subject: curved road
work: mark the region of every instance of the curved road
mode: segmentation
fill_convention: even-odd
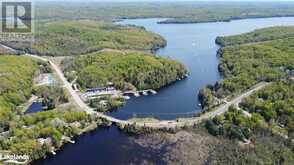
[[[85,103],[83,102],[77,93],[73,90],[72,86],[66,79],[60,68],[57,65],[50,61],[42,57],[36,55],[26,54],[28,56],[39,59],[45,61],[49,61],[53,69],[61,80],[63,82],[64,86],[68,91],[77,105],[81,108],[80,109],[90,114],[96,113],[98,117],[105,119],[114,123],[125,125],[134,125],[141,127],[146,127],[158,129],[163,128],[179,128],[187,126],[192,126],[206,119],[212,118],[218,115],[224,114],[228,110],[231,105],[233,105],[237,104],[241,102],[243,98],[250,96],[253,93],[261,89],[270,84],[271,83],[262,82],[252,87],[251,89],[221,106],[219,107],[214,111],[205,113],[199,117],[183,119],[181,120],[175,120],[165,121],[167,120],[159,121],[141,121],[143,122],[137,121],[138,122],[127,120],[121,120],[96,112]]]
[[[262,82],[260,83],[259,83],[254,86],[246,92],[242,94],[228,102],[227,102],[216,109],[216,110],[202,114],[200,117],[189,118],[180,120],[179,121],[175,120],[168,121],[164,121],[145,123],[136,123],[136,125],[154,128],[180,128],[188,126],[193,126],[203,121],[204,120],[223,114],[228,111],[229,107],[233,105],[239,104],[242,100],[243,99],[249,96],[255,92],[262,89],[272,83]]]
[[[52,68],[64,85],[64,86],[80,109],[84,111],[89,114],[95,114],[99,117],[106,120],[117,124],[124,125],[135,125],[139,127],[147,127],[157,129],[167,128],[165,129],[174,128],[181,128],[187,126],[192,126],[206,119],[212,118],[218,115],[224,114],[228,110],[231,105],[233,105],[237,104],[241,102],[243,98],[250,96],[253,93],[261,89],[270,84],[271,83],[262,82],[252,87],[251,89],[219,107],[215,110],[211,112],[208,112],[203,114],[199,117],[190,118],[178,120],[174,120],[166,121],[168,120],[158,121],[140,121],[122,120],[97,112],[96,112],[91,108],[84,102],[83,102],[79,96],[73,89],[71,84],[65,78],[63,73],[59,67],[51,61],[47,59],[37,55],[29,54],[24,54],[27,56],[38,59],[44,61],[49,62]],[[3,47],[12,50],[16,50],[12,48],[4,45],[2,45]]]
[[[96,112],[91,108],[83,101],[81,99],[77,93],[73,90],[72,86],[73,85],[69,83],[64,76],[64,75],[60,68],[55,64],[51,61],[47,59],[40,56],[30,54],[26,54],[26,56],[27,56],[41,60],[47,62],[49,62],[52,68],[62,82],[64,86],[71,96],[76,104],[77,104],[79,108],[89,114],[97,114],[97,116],[112,122],[117,123],[125,124],[129,123],[126,121],[124,121],[108,116],[101,113]]]

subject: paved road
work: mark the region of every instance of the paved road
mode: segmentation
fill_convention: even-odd
[[[64,86],[75,102],[79,108],[89,114],[95,114],[99,117],[104,119],[115,123],[126,124],[133,124],[133,122],[126,121],[117,119],[110,116],[105,115],[101,113],[96,112],[91,108],[84,102],[81,99],[77,93],[73,90],[72,86],[66,79],[63,73],[59,67],[51,61],[43,57],[37,55],[26,53],[25,55],[42,61],[49,62],[52,68],[62,82]],[[16,51],[18,51],[8,46],[4,45],[0,45],[9,50]]]
[[[215,111],[202,115],[200,118],[204,118],[202,119],[214,117],[226,113],[224,112],[228,111],[229,107],[236,104],[239,104],[242,100],[243,99],[249,96],[253,93],[259,90],[264,88],[266,86],[270,84],[270,83],[265,82],[261,82],[251,88],[251,89],[235,98],[223,105],[222,105],[215,110]]]
[[[94,114],[94,113],[99,117],[103,118],[107,120],[115,123],[128,124],[132,124],[132,123],[114,118],[110,116],[105,115],[101,113],[96,112],[91,108],[83,101],[81,99],[77,93],[73,90],[72,86],[73,85],[69,83],[64,76],[64,75],[60,68],[55,64],[47,59],[40,56],[30,54],[26,54],[26,56],[30,56],[30,57],[38,59],[44,61],[49,62],[52,68],[62,82],[64,86],[71,96],[79,108],[89,114]]]
[[[64,75],[58,66],[52,62],[42,57],[35,55],[30,54],[26,54],[26,56],[29,56],[40,60],[45,61],[50,63],[51,67],[57,75],[62,82],[64,86],[69,93],[72,97],[74,101],[79,107],[80,108],[90,114],[91,113],[95,112],[85,104],[80,98],[77,93],[73,90],[71,85],[66,79],[64,76]]]
[[[199,117],[184,119],[178,121],[176,120],[165,121],[167,120],[159,121],[152,121],[148,122],[144,121],[140,122],[141,121],[120,120],[104,114],[96,112],[91,108],[84,102],[83,102],[79,96],[73,89],[71,84],[65,78],[63,73],[59,67],[51,61],[47,59],[40,56],[30,54],[26,54],[26,56],[29,56],[40,60],[45,61],[50,63],[52,68],[64,85],[64,86],[80,109],[88,113],[89,114],[95,114],[99,117],[117,124],[127,125],[127,124],[131,125],[134,124],[137,126],[142,127],[146,127],[158,129],[163,128],[178,128],[186,126],[192,126],[206,119],[212,118],[218,115],[224,114],[228,109],[231,105],[237,104],[241,102],[242,99],[249,96],[253,93],[261,89],[270,84],[271,83],[262,82],[252,87],[251,89],[230,101],[219,107],[214,111],[205,113]],[[3,45],[6,49],[15,50],[11,48]]]
[[[136,123],[136,125],[141,126],[156,128],[178,128],[188,126],[192,126],[199,123],[204,120],[223,114],[228,111],[229,107],[236,104],[240,103],[242,100],[243,99],[249,96],[255,92],[262,89],[271,83],[262,82],[252,87],[251,89],[235,98],[230,101],[219,107],[214,111],[205,113],[199,117],[183,119],[179,121],[174,120],[168,121],[150,122],[149,124],[148,122],[142,123]]]

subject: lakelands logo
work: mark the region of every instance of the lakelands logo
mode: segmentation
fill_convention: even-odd
[[[1,4],[1,30],[0,41],[31,41],[33,37],[32,32],[33,34],[33,6],[31,1],[2,1]]]
[[[5,164],[27,164],[29,160],[29,156],[27,155],[20,155],[10,154],[10,152],[8,151],[0,151],[0,165],[1,163],[1,162]]]

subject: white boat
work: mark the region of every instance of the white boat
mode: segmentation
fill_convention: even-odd
[[[141,95],[137,92],[135,92],[134,95],[135,97],[139,97]]]
[[[150,91],[152,94],[156,94],[158,93],[154,90],[150,90]]]
[[[143,91],[143,95],[147,96],[148,94],[148,92],[147,91]]]
[[[129,100],[131,98],[128,96],[123,96],[124,99]]]

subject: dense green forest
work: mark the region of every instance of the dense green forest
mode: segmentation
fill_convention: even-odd
[[[285,80],[274,83],[262,90],[243,100],[239,105],[241,109],[233,107],[224,115],[218,116],[206,122],[206,127],[211,134],[217,136],[224,136],[234,140],[235,139],[245,142],[249,142],[255,147],[237,147],[228,145],[223,148],[223,152],[217,150],[213,155],[219,158],[213,158],[215,162],[235,162],[238,164],[242,164],[245,162],[251,164],[258,164],[262,163],[273,164],[293,164],[294,162],[293,144],[294,132],[294,121],[293,123],[294,115],[294,81],[285,81]],[[250,117],[246,116],[242,111],[248,111],[252,116]],[[242,156],[237,156],[241,154]]]
[[[50,70],[47,63],[35,60],[29,57],[8,55],[2,55],[0,58],[0,131],[0,151],[9,151],[13,154],[20,155],[29,155],[30,161],[42,158],[48,154],[52,149],[52,147],[59,148],[62,144],[66,142],[63,137],[71,137],[79,134],[88,126],[93,123],[97,126],[100,122],[96,123],[99,119],[90,116],[83,112],[77,112],[71,109],[62,109],[62,111],[55,109],[56,105],[67,101],[67,97],[63,92],[62,88],[48,87],[33,87],[33,79],[36,74],[50,72]],[[31,96],[32,93],[44,99],[43,100],[51,111],[47,111],[24,115],[21,105],[27,101]],[[38,141],[40,138],[49,140],[43,144]]]
[[[40,98],[42,98],[42,104],[45,109],[46,110],[50,110],[55,109],[57,105],[63,104],[68,102],[68,97],[66,93],[65,92],[62,87],[54,86],[41,86],[37,87],[34,87],[32,93]]]
[[[206,87],[200,94],[204,105],[213,105],[215,101],[214,96],[218,98],[223,98],[236,95],[251,87],[259,82],[264,81],[270,82],[275,81],[293,76],[294,68],[294,58],[293,53],[294,51],[293,46],[294,38],[291,34],[294,32],[294,28],[290,27],[273,27],[270,28],[259,30],[246,34],[235,36],[223,37],[219,40],[225,45],[235,43],[235,45],[228,46],[221,48],[218,52],[220,59],[219,70],[224,76],[224,80],[216,83],[215,85]],[[256,42],[248,44],[251,41]]]
[[[96,21],[83,20],[79,21],[56,21],[51,22],[43,21],[36,23],[35,41],[33,44],[21,42],[13,42],[3,43],[17,49],[40,55],[59,56],[65,56],[78,55],[97,51],[105,48],[114,49],[132,49],[146,51],[153,51],[166,45],[166,41],[160,36],[151,32],[146,31],[144,28],[131,26],[122,26],[111,23],[100,22]]]
[[[294,16],[294,3],[290,2],[216,2],[212,3],[206,2],[139,2],[120,3],[106,2],[103,3],[99,2],[77,2],[73,3],[55,2],[38,2],[36,5],[36,17],[39,19],[84,19],[105,20],[109,20],[127,18],[149,18],[154,17],[171,18],[160,23],[195,23],[204,22],[227,21],[235,19],[268,17],[289,16]]]
[[[209,86],[202,90],[201,97],[205,105],[209,105],[207,109],[211,108],[216,98],[223,98],[229,96],[236,95],[249,88],[255,84],[262,81],[273,82],[263,89],[242,100],[238,106],[230,107],[228,112],[207,121],[205,125],[208,130],[212,135],[226,137],[237,141],[241,141],[245,144],[239,147],[228,145],[221,149],[220,148],[210,155],[214,157],[210,160],[216,164],[223,163],[234,162],[234,164],[271,164],[294,164],[293,144],[294,132],[294,89],[293,72],[294,68],[293,43],[293,37],[294,27],[271,27],[240,35],[224,37],[219,37],[216,42],[225,47],[218,50],[221,60],[219,68],[224,76],[224,80],[215,84],[214,86]]]
[[[294,85],[293,81],[287,81],[286,80],[282,81],[276,82],[248,97],[243,100],[239,105],[241,110],[233,107],[230,108],[229,112],[224,115],[218,116],[211,120],[207,122],[207,126],[212,134],[217,135],[224,135],[241,140],[249,139],[253,137],[255,134],[263,129],[267,129],[268,128],[274,131],[280,132],[286,136],[292,139],[294,138],[294,121],[293,123],[294,115],[294,92]],[[249,117],[242,113],[242,110],[249,112],[253,116]]]
[[[9,151],[14,154],[23,155],[29,155],[30,161],[43,158],[54,148],[57,149],[63,145],[61,144],[66,143],[63,137],[71,137],[80,133],[86,126],[95,121],[95,118],[91,117],[84,112],[68,111],[61,111],[53,110],[51,111],[46,111],[32,114],[28,115],[18,115],[14,113],[10,115],[9,126],[5,135],[3,133],[0,137],[0,150],[5,150]],[[39,141],[37,141],[41,139],[47,140],[43,144]],[[78,122],[80,124],[73,124]]]
[[[108,82],[113,82],[115,86],[119,89],[125,90],[136,89],[157,89],[164,86],[169,84],[175,81],[179,78],[184,78],[187,73],[186,67],[180,63],[176,61],[160,57],[157,57],[146,53],[130,51],[126,52],[112,51],[107,52],[93,53],[88,55],[80,56],[72,59],[68,59],[62,62],[64,72],[68,79],[73,80],[76,76],[78,77],[77,82],[83,89],[88,88],[98,87],[102,87],[106,86]]]
[[[51,71],[48,67],[48,64],[44,62],[35,60],[29,57],[8,55],[2,55],[0,58],[0,118],[0,130],[1,130],[9,125],[8,123],[13,112],[14,113],[23,113],[23,107],[19,106],[27,101],[35,90],[33,86],[33,79],[36,74],[43,73],[47,73]]]
[[[4,56],[0,56],[0,105],[1,113],[6,110],[14,109],[19,105],[25,102],[31,95],[33,82],[33,78],[34,74],[38,67],[37,63],[31,59],[27,57],[9,56],[2,55]]]
[[[222,37],[217,37],[216,42],[218,44],[222,46],[226,46],[239,44],[243,44],[259,42],[267,41],[272,40],[287,38],[294,37],[294,27],[292,26],[279,26],[277,27],[272,27],[254,30],[254,31],[249,33],[238,35]]]
[[[294,120],[293,122],[294,116],[294,80],[290,81],[284,81],[276,82],[272,84],[264,89],[245,99],[244,99],[240,105],[241,108],[251,113],[255,113],[260,115],[264,121],[268,122],[274,129],[278,128],[289,137],[293,139],[294,137]]]

